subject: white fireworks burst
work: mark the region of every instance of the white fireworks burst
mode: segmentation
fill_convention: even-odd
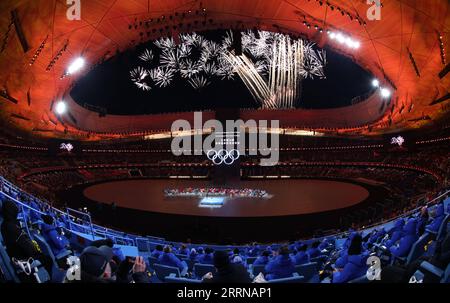
[[[187,58],[191,55],[192,49],[193,48],[186,44],[181,44],[177,49],[177,53],[179,58]]]
[[[131,79],[137,87],[145,91],[147,91],[151,90],[151,89],[150,85],[146,82],[146,78],[150,76],[151,78],[151,72],[148,71],[142,67],[137,67],[130,72]]]
[[[273,46],[275,35],[272,33],[265,31],[259,31],[259,39],[255,39],[255,40],[252,46],[251,51],[252,55],[257,58],[264,58],[268,60],[271,60],[271,50]]]
[[[218,69],[217,65],[215,63],[211,62],[209,63],[207,63],[201,66],[201,68],[205,73],[206,75],[211,76],[217,75]]]
[[[201,61],[205,62],[209,61],[216,60],[220,57],[223,52],[223,48],[218,44],[212,41],[207,41],[204,45],[204,46],[201,53]]]
[[[158,67],[155,71],[153,78],[155,84],[162,88],[163,87],[167,87],[172,81],[174,77],[176,71],[173,69],[167,66],[163,67]]]
[[[161,65],[166,65],[172,68],[177,68],[179,64],[179,58],[178,53],[176,49],[163,49],[163,50],[160,56],[160,61]]]
[[[227,50],[231,48],[234,40],[232,31],[227,31],[226,35],[225,36],[222,41],[222,49]]]
[[[173,38],[161,38],[153,43],[161,50],[159,67],[149,71],[139,67],[130,72],[132,81],[142,90],[150,90],[153,86],[166,87],[172,82],[176,73],[186,80],[197,90],[209,85],[212,78],[231,79],[238,75],[251,92],[255,99],[264,108],[292,108],[300,97],[299,85],[302,80],[308,78],[325,78],[324,67],[326,63],[326,55],[324,51],[316,50],[313,44],[304,42],[284,34],[265,31],[247,31],[242,33],[242,42],[244,54],[238,57],[229,52],[233,44],[233,31],[228,31],[220,43],[211,41],[196,33],[183,34],[179,35],[181,43],[176,45]],[[151,50],[147,49],[139,57],[142,61],[149,62],[154,60],[155,56]],[[200,57],[194,58],[198,53]]]
[[[140,55],[139,58],[140,59],[143,61],[148,62],[152,61],[154,59],[154,55],[152,50],[146,49],[143,54]]]
[[[134,69],[130,72],[131,78],[133,82],[138,82],[144,80],[148,75],[148,71],[140,66]]]
[[[180,75],[184,78],[191,78],[195,75],[199,73],[201,70],[201,65],[199,62],[195,62],[192,60],[188,59],[180,62]]]
[[[193,88],[198,90],[203,88],[209,85],[210,83],[205,77],[201,76],[194,76],[193,78],[188,81],[191,85]]]
[[[135,84],[136,86],[144,91],[150,91],[151,89],[151,88],[147,83],[141,82],[135,82]]]
[[[228,60],[226,53],[227,55],[228,51],[224,51],[220,57],[218,59],[218,66],[217,75],[221,77],[222,80],[227,79],[231,80],[232,78],[233,80],[236,73],[236,66],[232,64],[233,63]]]
[[[205,46],[206,40],[203,36],[196,34],[198,33],[192,32],[194,33],[182,34],[180,36],[180,40],[184,43],[189,46],[194,47],[201,49]]]
[[[326,65],[326,55],[325,51],[317,51],[313,48],[314,44],[309,43],[305,45],[304,55],[304,59],[301,70],[300,72],[303,78],[310,78],[312,79],[316,77],[321,78],[325,78],[324,69],[324,65]]]
[[[155,45],[161,49],[172,49],[176,48],[176,45],[174,39],[171,37],[167,37],[165,38],[163,37],[154,42]]]
[[[263,74],[267,74],[269,68],[267,62],[264,60],[259,60],[254,63],[255,67],[255,69],[259,72],[257,73]]]

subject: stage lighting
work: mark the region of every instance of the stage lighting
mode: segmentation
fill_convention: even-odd
[[[68,74],[72,74],[80,70],[84,67],[85,63],[85,61],[81,56],[73,61],[69,67],[67,72]]]
[[[374,79],[372,82],[372,85],[375,87],[379,87],[380,83],[378,79]]]
[[[391,94],[390,90],[386,88],[382,88],[381,91],[381,96],[384,98],[388,98],[392,95]]]
[[[346,37],[345,40],[345,42],[344,42],[348,47],[353,48],[353,43],[354,43],[352,39],[350,37]]]
[[[361,45],[359,41],[356,41],[354,40],[350,37],[339,32],[337,33],[329,31],[328,32],[329,38],[332,40],[337,40],[340,44],[344,44],[348,47],[353,49],[357,49],[360,48]]]
[[[59,101],[56,105],[55,110],[58,115],[61,115],[65,113],[67,109],[67,106],[65,102],[63,101]]]
[[[355,49],[359,49],[360,47],[360,42],[357,41],[353,41],[352,43],[352,47]]]

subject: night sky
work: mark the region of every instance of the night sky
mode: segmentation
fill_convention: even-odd
[[[120,54],[99,65],[78,81],[72,90],[71,95],[75,101],[82,105],[85,103],[106,108],[108,114],[130,115],[201,110],[219,108],[257,108],[257,104],[248,90],[237,75],[234,80],[222,80],[214,77],[210,85],[199,91],[192,88],[185,78],[176,75],[172,84],[164,88],[154,88],[150,91],[143,91],[137,88],[130,78],[130,70],[142,64],[138,57],[148,45],[144,44]],[[328,63],[325,68],[326,79],[312,79],[303,80],[300,107],[305,108],[332,108],[348,105],[354,97],[365,94],[371,90],[371,74],[359,66],[350,59],[331,50],[326,49]],[[207,33],[209,39],[214,39],[213,35],[221,35],[222,33]]]

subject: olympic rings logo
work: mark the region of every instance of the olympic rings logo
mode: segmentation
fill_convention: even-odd
[[[208,159],[212,161],[215,165],[219,165],[223,164],[230,165],[234,163],[240,156],[240,152],[238,150],[234,149],[229,151],[224,149],[220,149],[222,150],[209,150],[206,155],[207,155]]]

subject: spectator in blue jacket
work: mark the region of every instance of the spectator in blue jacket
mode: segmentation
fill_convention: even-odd
[[[240,250],[238,249],[240,248],[237,248],[233,249],[233,251],[231,257],[230,255],[230,260],[232,260],[236,258],[236,257],[240,257],[243,261],[244,260],[246,259],[244,255],[245,254],[242,254]]]
[[[305,244],[300,244],[295,248],[296,250],[296,252],[292,257],[295,263],[295,265],[300,265],[305,264],[310,262],[310,260],[309,256],[306,252],[307,248],[307,245]]]
[[[257,254],[259,254],[261,250],[260,246],[255,243],[248,249],[248,251],[247,255],[250,257],[255,257],[259,255]]]
[[[310,259],[314,258],[319,257],[322,255],[321,250],[318,248],[320,244],[320,241],[317,241],[312,243],[310,248],[307,251],[307,253]]]
[[[318,248],[322,251],[328,249],[328,248],[331,244],[330,240],[328,239],[324,239],[320,244]]]
[[[42,234],[44,238],[49,245],[53,253],[56,257],[67,250],[70,246],[68,239],[64,236],[59,233],[56,226],[54,225],[54,221],[52,217],[44,214],[43,219],[43,223],[41,224],[41,228]]]
[[[198,254],[196,249],[194,248],[193,247],[190,251],[188,258],[192,261],[196,261],[198,257]]]
[[[188,264],[187,266],[186,262],[182,261],[173,254],[170,246],[165,246],[163,250],[163,254],[158,258],[158,264],[174,267],[176,267],[180,270],[180,274],[183,276],[186,275],[188,268]]]
[[[438,232],[441,225],[445,217],[444,210],[444,206],[441,202],[436,208],[435,210],[435,214],[431,223],[426,226],[425,229],[433,232],[436,233]]]
[[[424,206],[421,210],[419,216],[418,214],[417,223],[417,228],[416,232],[418,236],[421,236],[425,231],[426,225],[428,224],[429,216],[428,210],[426,206]]]
[[[284,278],[292,277],[293,273],[296,272],[295,268],[295,264],[289,254],[289,248],[286,246],[282,246],[279,250],[276,256],[267,264],[265,268],[266,276],[265,275],[266,280],[270,280]]]
[[[399,244],[391,247],[389,249],[392,255],[398,257],[406,257],[408,254],[413,244],[417,241],[418,237],[416,233],[417,224],[417,220],[415,219],[410,219],[406,224],[404,227],[403,231],[404,233],[403,237],[399,240]]]
[[[362,237],[358,234],[353,237],[347,252],[348,252],[348,260],[343,269],[342,270],[338,270],[333,273],[332,280],[333,283],[345,283],[352,280],[360,277],[364,275],[367,271],[368,267],[366,263],[368,255],[363,253],[362,242]]]
[[[396,243],[403,235],[403,228],[405,224],[405,221],[401,218],[396,221],[394,226],[393,228],[389,230],[388,235],[389,233],[389,239],[385,244],[385,246],[389,248],[390,247]]]
[[[162,245],[156,245],[155,249],[154,249],[150,255],[151,257],[155,258],[159,258],[163,253],[163,249]]]
[[[358,234],[357,232],[352,229],[349,230],[349,235],[345,241],[342,247],[342,248],[346,250],[350,246],[352,238],[357,234]]]
[[[211,248],[207,247],[206,247],[203,254],[197,257],[196,261],[201,264],[208,264],[212,265],[214,264],[213,251]]]
[[[270,260],[271,252],[267,250],[264,250],[261,255],[257,257],[258,258],[254,261],[253,265],[267,265]]]
[[[374,244],[379,242],[386,234],[386,232],[384,228],[379,229],[381,230],[373,230],[369,237],[368,236],[367,242],[363,244],[364,249],[371,249],[373,245]]]
[[[178,254],[184,255],[188,256],[189,255],[189,251],[188,247],[184,244],[183,243],[180,247],[179,252],[178,250]]]
[[[30,218],[31,222],[35,223],[42,220],[41,215],[41,214],[35,211],[31,210],[30,211]],[[31,201],[29,205],[35,210],[41,211],[39,210],[41,210],[39,206],[36,202],[32,201]]]

